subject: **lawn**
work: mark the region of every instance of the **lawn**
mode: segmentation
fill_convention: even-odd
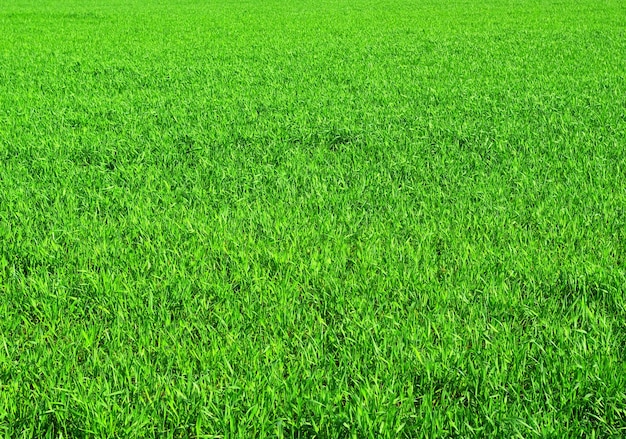
[[[622,0],[142,0],[0,0],[0,436],[17,438],[192,437],[376,438],[397,437],[624,437],[626,433],[626,3]]]

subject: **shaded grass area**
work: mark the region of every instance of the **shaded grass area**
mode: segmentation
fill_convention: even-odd
[[[103,3],[70,1],[20,2],[0,6],[0,412],[0,432],[9,437],[131,437],[418,437],[623,435],[626,427],[626,114],[626,7],[620,2],[406,2],[397,0],[342,2],[129,2]]]

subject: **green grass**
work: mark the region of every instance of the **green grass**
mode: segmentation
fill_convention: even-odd
[[[184,0],[156,1],[0,0],[0,435],[4,437],[534,437],[623,437],[626,433],[626,3],[622,0],[478,0],[474,1],[412,0]]]

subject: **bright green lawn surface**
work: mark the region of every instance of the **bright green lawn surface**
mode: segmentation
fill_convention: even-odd
[[[624,0],[514,1],[291,0],[51,1],[1,0],[0,5],[0,435],[16,437],[446,437],[455,436],[540,437],[621,436],[626,434],[626,7]]]

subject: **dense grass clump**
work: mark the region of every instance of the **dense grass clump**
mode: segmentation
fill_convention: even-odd
[[[626,5],[622,0],[549,1],[261,0],[163,1],[17,0],[0,4],[0,435],[8,437],[581,437],[622,437],[626,432]]]

